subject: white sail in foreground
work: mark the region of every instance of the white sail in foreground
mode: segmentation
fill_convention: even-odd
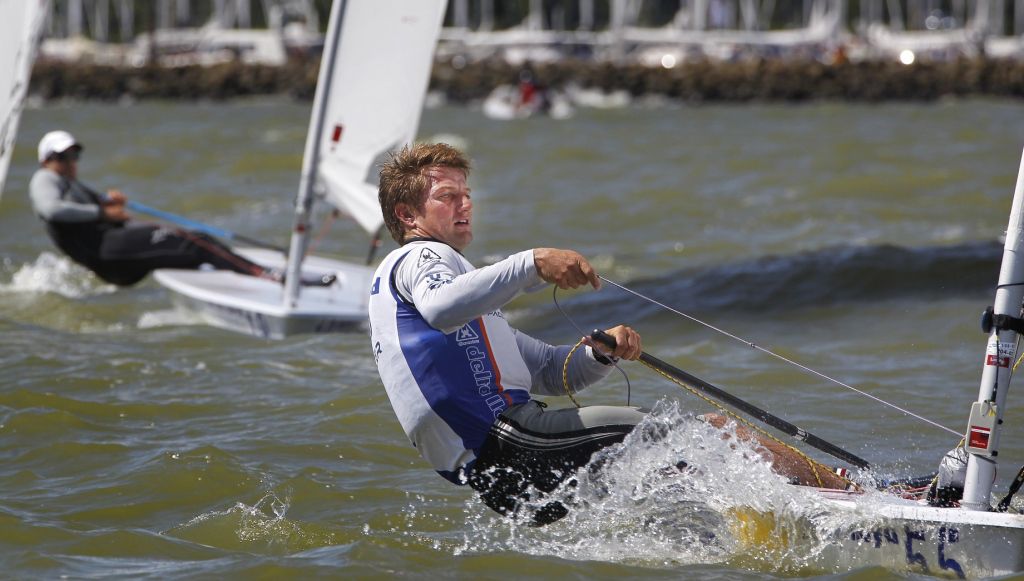
[[[381,155],[413,140],[417,130],[431,70],[434,50],[440,31],[445,3],[434,0],[376,0],[372,2],[344,2],[340,42],[326,100],[317,168],[318,179],[329,202],[350,215],[368,232],[374,234],[383,224],[377,195],[375,162]]]
[[[335,0],[332,8],[304,156],[288,258],[266,250],[238,249],[241,253],[263,266],[288,269],[286,285],[233,272],[160,269],[153,274],[156,280],[171,291],[175,304],[201,316],[208,324],[269,338],[282,338],[291,334],[346,330],[367,321],[367,300],[373,269],[367,266],[306,255],[315,185],[332,205],[348,213],[367,231],[375,233],[383,223],[373,178],[375,161],[386,152],[411,141],[415,137],[446,4],[445,0],[381,0],[360,2]],[[301,286],[300,280],[331,275],[337,280],[328,286]]]
[[[47,11],[48,0],[0,0],[0,113],[3,121],[0,125],[0,194],[2,194],[13,151],[20,115],[28,88],[28,84],[38,45],[39,38]]]

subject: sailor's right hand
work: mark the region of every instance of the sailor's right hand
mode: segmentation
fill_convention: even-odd
[[[124,222],[128,220],[129,216],[125,208],[124,204],[110,204],[102,206],[102,215],[104,220],[111,222]]]
[[[107,191],[107,203],[110,204],[124,205],[127,201],[127,197],[119,190],[115,189],[111,189]]]
[[[559,289],[573,289],[589,284],[595,289],[599,289],[601,284],[596,271],[582,255],[574,251],[549,248],[535,248],[533,252],[536,269],[538,274],[544,281],[555,284]]]
[[[605,330],[605,333],[611,336],[615,339],[616,347],[611,351],[610,355],[614,357],[630,360],[637,360],[643,354],[641,336],[633,329],[624,325],[620,325]],[[603,349],[608,350],[607,345]]]

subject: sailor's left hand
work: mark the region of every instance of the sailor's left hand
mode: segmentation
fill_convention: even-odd
[[[642,352],[642,343],[640,335],[630,327],[623,325],[619,325],[604,331],[616,340],[616,347],[613,349],[602,343],[593,341],[589,336],[583,338],[585,344],[597,349],[599,352],[609,356],[630,360],[638,360]]]

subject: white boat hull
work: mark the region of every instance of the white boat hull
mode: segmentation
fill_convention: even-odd
[[[341,332],[361,328],[367,319],[367,298],[373,269],[369,267],[310,255],[303,263],[303,275],[311,277],[327,274],[338,276],[336,282],[328,287],[305,286],[301,288],[297,304],[294,308],[286,308],[283,299],[284,285],[272,281],[223,270],[193,270],[161,269],[154,272],[155,280],[171,292],[172,301],[177,308],[196,315],[208,324],[233,331],[271,339],[278,339],[297,334]],[[257,249],[236,249],[238,253],[262,265],[279,268],[284,266],[284,257],[279,253]]]
[[[976,511],[953,508],[937,508],[910,503],[876,506],[880,521],[867,526],[854,526],[837,533],[836,551],[839,562],[850,568],[876,565],[957,578],[980,578],[1024,571],[1024,515]]]
[[[881,502],[869,503],[842,492],[821,490],[830,511],[838,512],[848,524],[829,531],[817,530],[808,523],[783,523],[771,515],[742,510],[737,511],[736,537],[753,553],[769,559],[776,555],[781,561],[796,555],[807,566],[838,572],[873,566],[951,578],[978,578],[1004,575],[1024,571],[1024,515],[932,507],[916,501],[882,497]]]

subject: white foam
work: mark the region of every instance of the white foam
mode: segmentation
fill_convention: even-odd
[[[0,283],[0,292],[15,293],[55,293],[70,298],[79,298],[85,296],[113,293],[118,287],[103,282],[90,271],[68,259],[49,252],[43,252],[33,263],[25,264],[15,269],[9,262],[5,264],[5,270],[9,271],[14,270],[10,283]]]
[[[582,469],[576,474],[577,486],[566,485],[540,502],[559,500],[571,508],[568,517],[542,528],[529,527],[528,519],[512,520],[497,516],[474,498],[470,511],[470,530],[458,552],[511,551],[573,559],[638,564],[645,566],[698,565],[742,561],[743,565],[774,571],[793,571],[812,563],[830,543],[834,532],[850,522],[850,513],[827,503],[813,489],[788,485],[750,445],[722,437],[722,432],[680,410],[675,403],[660,405],[623,443],[595,455],[595,461],[604,462],[600,469]],[[755,552],[737,536],[736,510],[772,515],[778,535],[806,539],[797,546],[772,546]],[[871,494],[857,504],[858,518],[862,521],[879,495]],[[682,459],[690,466],[681,473],[669,468]]]
[[[283,498],[271,490],[252,506],[240,501],[226,510],[207,512],[169,530],[166,534],[204,545],[224,548],[234,551],[243,551],[261,554],[291,554],[315,548],[335,545],[339,542],[334,531],[327,527],[286,517],[290,504],[290,493],[284,491]]]
[[[175,309],[160,310],[144,312],[139,318],[137,325],[138,329],[146,329],[171,326],[186,326],[203,324],[204,320],[197,314]]]

